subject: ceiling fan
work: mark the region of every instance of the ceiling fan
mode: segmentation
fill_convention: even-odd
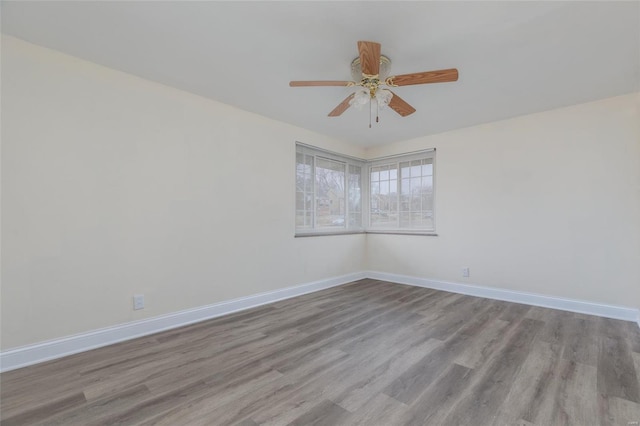
[[[355,81],[292,81],[288,84],[292,87],[317,86],[332,86],[361,87],[356,92],[351,94],[329,113],[329,117],[338,117],[351,106],[359,106],[376,103],[380,107],[388,106],[402,116],[408,116],[417,110],[386,87],[396,87],[410,85],[458,81],[458,72],[455,68],[407,74],[392,76],[388,76],[391,63],[389,58],[381,54],[381,45],[375,42],[367,41],[358,41],[359,57],[353,60],[351,66],[351,73]]]

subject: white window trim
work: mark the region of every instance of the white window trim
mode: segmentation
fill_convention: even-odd
[[[365,173],[367,164],[365,160],[352,156],[340,154],[310,145],[298,142],[296,142],[296,154],[300,152],[313,155],[314,167],[314,194],[316,194],[316,185],[315,174],[317,157],[345,164],[345,179],[344,186],[346,192],[348,187],[349,171],[349,166],[353,165],[361,168],[361,205],[362,211],[361,226],[349,228],[348,225],[350,212],[348,198],[348,193],[345,193],[345,224],[344,228],[316,228],[316,199],[315,195],[312,202],[313,218],[313,225],[311,229],[307,230],[297,228],[294,222],[294,233],[295,237],[354,234],[359,233],[365,233],[364,220],[365,199],[364,194],[368,187],[365,188]],[[296,185],[294,181],[294,200],[295,200]],[[296,206],[294,202],[294,216],[296,213]]]
[[[306,151],[314,154],[314,174],[316,156],[344,163],[346,167],[345,180],[345,189],[348,184],[348,175],[349,165],[355,165],[361,168],[361,205],[362,210],[361,227],[339,229],[333,228],[321,229],[315,228],[315,205],[316,201],[314,195],[313,204],[314,217],[313,222],[313,228],[307,231],[298,229],[294,224],[294,237],[301,237],[326,236],[333,235],[363,234],[367,233],[375,234],[419,235],[430,236],[437,236],[436,229],[436,207],[435,203],[437,187],[436,180],[436,171],[435,148],[375,158],[367,160],[334,152],[296,141],[295,153]],[[385,164],[389,164],[390,160],[397,163],[425,158],[431,158],[433,166],[433,189],[434,193],[433,218],[433,229],[428,230],[400,228],[370,228],[370,191],[371,167]],[[345,204],[345,224],[348,224],[349,213],[348,200]],[[296,195],[296,185],[294,180],[294,200]],[[294,218],[296,213],[296,206],[294,202]],[[397,180],[400,181],[400,175]],[[316,183],[314,178],[314,187]]]
[[[422,235],[436,236],[436,215],[435,210],[436,186],[436,165],[435,156],[436,148],[416,151],[388,156],[367,160],[367,185],[370,185],[371,179],[371,168],[383,165],[396,164],[403,162],[428,158],[432,159],[433,199],[434,197],[433,210],[433,229],[413,229],[397,227],[375,228],[371,228],[370,219],[370,206],[371,204],[369,187],[367,192],[366,207],[367,207],[366,216],[366,221],[363,221],[367,233],[382,234]],[[399,169],[397,178],[398,186],[402,183]],[[400,202],[399,198],[397,204],[399,210]]]

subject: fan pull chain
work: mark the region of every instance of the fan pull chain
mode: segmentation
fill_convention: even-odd
[[[379,121],[379,105],[377,101],[376,103],[376,123],[380,122]]]
[[[370,113],[369,128],[373,127],[372,126],[371,121],[372,123],[372,104],[370,99]]]

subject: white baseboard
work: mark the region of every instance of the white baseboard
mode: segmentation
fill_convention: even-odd
[[[8,371],[77,353],[187,325],[239,311],[344,284],[364,278],[369,278],[475,296],[593,315],[616,319],[637,322],[640,327],[640,310],[631,308],[515,291],[503,289],[442,281],[374,271],[365,271],[331,278],[200,307],[95,330],[88,332],[12,349],[0,353],[0,372]]]
[[[136,338],[179,327],[239,311],[340,285],[365,278],[365,274],[361,272],[321,280],[300,285],[231,300],[141,320],[95,330],[79,334],[30,345],[8,350],[0,353],[0,372],[8,371],[77,353]]]
[[[369,278],[416,286],[462,294],[480,297],[568,311],[621,320],[637,322],[640,327],[640,310],[634,308],[610,305],[538,294],[522,292],[511,290],[435,280],[375,271],[368,271],[364,274]]]

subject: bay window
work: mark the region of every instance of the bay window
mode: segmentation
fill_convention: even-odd
[[[367,161],[330,152],[300,143],[296,145],[296,236],[362,232],[430,234],[435,233],[434,200],[434,162],[435,150],[422,151]]]

